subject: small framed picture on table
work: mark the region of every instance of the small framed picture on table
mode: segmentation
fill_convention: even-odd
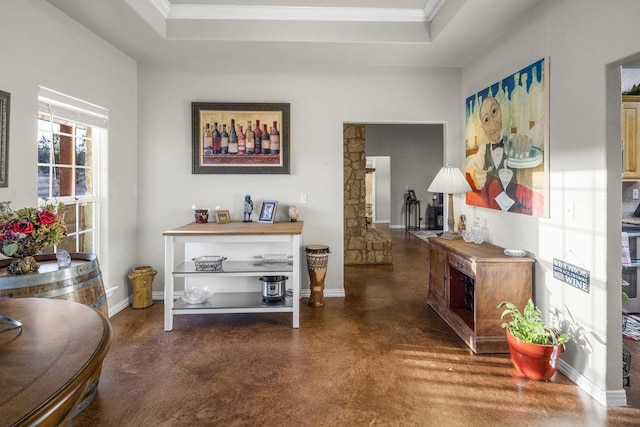
[[[230,218],[230,214],[228,210],[219,210],[217,211],[216,212],[216,219],[219,224],[227,223],[231,222]]]
[[[277,201],[263,201],[260,211],[258,222],[265,223],[273,223],[274,221],[276,211],[277,207]]]

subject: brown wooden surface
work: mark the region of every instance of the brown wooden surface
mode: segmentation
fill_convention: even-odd
[[[446,261],[445,262],[446,256],[444,251],[441,247],[434,245],[430,245],[430,258],[429,287],[429,292],[433,292],[439,299],[443,300],[448,299],[448,292],[446,292],[447,288],[447,274],[448,270],[445,269]]]
[[[623,96],[621,124],[622,122],[622,138],[624,142],[623,161],[623,180],[640,180],[640,104],[638,96]]]
[[[503,310],[497,307],[503,301],[509,301],[522,309],[532,294],[532,279],[534,259],[529,257],[510,257],[504,254],[504,248],[487,243],[478,244],[465,242],[461,240],[448,240],[440,238],[429,238],[431,270],[428,303],[475,353],[508,353],[505,333],[501,326],[502,320],[500,316]],[[463,294],[462,281],[465,275],[475,280],[474,288],[473,311],[466,310],[461,298]],[[444,279],[444,292],[441,283]],[[437,267],[434,263],[441,263]]]
[[[296,222],[284,222],[264,223],[252,222],[248,223],[240,222],[232,222],[223,224],[211,223],[198,224],[194,222],[164,232],[162,236],[178,236],[201,235],[298,235],[302,234],[303,222],[299,221]]]
[[[62,300],[35,298],[0,298],[0,314],[23,322],[22,332],[12,331],[0,333],[0,387],[2,391],[0,398],[0,424],[5,425],[59,425],[72,415],[76,407],[85,397],[89,386],[95,383],[100,374],[103,360],[109,348],[111,339],[111,328],[108,320],[97,312],[82,304]]]

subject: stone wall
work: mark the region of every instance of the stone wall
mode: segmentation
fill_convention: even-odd
[[[344,158],[344,264],[389,264],[393,262],[392,251],[392,242],[385,236],[374,229],[367,229],[366,222],[366,165],[365,142],[365,125],[343,124],[344,145],[343,149]]]

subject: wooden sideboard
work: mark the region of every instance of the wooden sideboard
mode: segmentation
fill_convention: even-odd
[[[468,243],[463,240],[449,240],[438,237],[429,238],[429,247],[430,265],[428,303],[439,315],[475,353],[508,353],[505,333],[501,325],[503,321],[500,316],[503,310],[497,306],[503,301],[511,302],[522,309],[532,294],[532,279],[534,258],[525,257],[512,257],[505,255],[503,248],[487,243],[478,244]]]

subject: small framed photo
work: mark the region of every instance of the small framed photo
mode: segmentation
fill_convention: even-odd
[[[230,218],[230,214],[228,210],[219,210],[217,211],[216,212],[216,219],[219,224],[227,223],[231,222]]]
[[[275,217],[277,206],[277,201],[263,201],[260,211],[258,222],[265,223],[273,223]]]
[[[412,200],[410,201],[415,201],[416,199],[415,191],[411,189],[408,191],[407,199]]]

